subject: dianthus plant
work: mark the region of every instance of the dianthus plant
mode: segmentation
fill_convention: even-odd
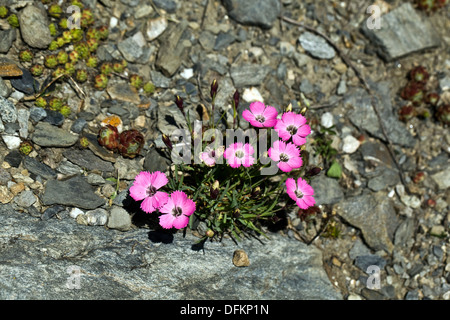
[[[257,101],[251,103],[247,109],[238,115],[239,95],[237,90],[231,100],[233,114],[231,123],[225,124],[225,112],[217,122],[214,117],[215,104],[218,87],[217,80],[211,84],[211,107],[202,120],[191,121],[192,113],[188,111],[181,97],[176,96],[175,103],[187,121],[185,128],[162,137],[168,157],[173,161],[168,173],[158,172],[140,172],[130,189],[130,195],[137,201],[141,201],[141,209],[150,214],[158,214],[160,224],[163,228],[170,229],[195,228],[202,221],[203,230],[198,229],[204,237],[221,237],[226,234],[237,240],[246,235],[265,235],[264,228],[278,219],[277,213],[283,210],[287,212],[296,208],[305,210],[315,205],[314,191],[310,184],[310,178],[321,170],[317,168],[305,168],[303,154],[307,136],[312,132],[304,114],[293,112],[290,105],[280,114],[276,108]],[[240,116],[250,124],[247,130],[238,129]]]

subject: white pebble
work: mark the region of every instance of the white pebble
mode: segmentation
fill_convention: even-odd
[[[251,102],[257,101],[264,102],[264,100],[257,88],[253,87],[249,88],[246,88],[244,91],[242,96],[243,100],[250,103]]]
[[[182,77],[187,80],[187,79],[191,79],[189,78],[193,77],[194,73],[192,68],[186,68],[180,73],[181,77]]]
[[[360,141],[354,137],[350,135],[347,135],[343,140],[343,146],[342,148],[343,152],[350,154],[355,152],[359,147],[360,145]]]
[[[109,26],[111,29],[117,26],[118,25],[118,21],[120,21],[115,17],[111,17]]]
[[[321,125],[326,128],[328,128],[332,127],[334,123],[334,119],[333,115],[329,112],[327,112],[323,114],[321,118]]]
[[[81,214],[86,214],[81,209],[77,208],[73,208],[70,212],[70,214],[69,212],[70,217],[75,218],[73,219],[77,218],[77,216]]]
[[[11,150],[19,148],[21,141],[21,140],[19,137],[11,135],[3,135],[2,137],[8,149]]]

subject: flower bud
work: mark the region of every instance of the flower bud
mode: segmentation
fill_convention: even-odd
[[[210,94],[213,101],[214,101],[217,93],[218,88],[218,84],[216,80],[217,79],[214,79],[211,85],[211,87]]]
[[[233,100],[235,108],[238,109],[239,104],[240,100],[240,95],[238,91],[239,90],[236,90],[233,96]]]
[[[240,211],[237,207],[233,212],[234,219],[235,218],[239,218],[240,214]]]
[[[258,185],[252,192],[251,194],[251,198],[255,198],[256,197],[261,193],[261,189]]]
[[[110,150],[116,150],[119,144],[119,134],[117,128],[111,125],[106,125],[108,126],[103,127],[99,130],[98,139],[98,143],[106,148]]]
[[[210,189],[210,195],[211,199],[217,199],[217,198],[219,194],[219,182],[217,179],[213,184]]]
[[[436,116],[437,119],[444,124],[450,124],[450,104],[445,104],[447,105],[442,105],[437,109]]]
[[[214,231],[210,229],[208,229],[205,234],[207,234],[205,235],[209,238],[212,238],[214,235]]]
[[[169,138],[166,134],[163,134],[162,137],[162,139],[164,143],[169,149],[170,150],[174,149],[173,148],[173,146]]]
[[[306,173],[306,176],[311,177],[318,175],[322,170],[322,168],[318,167],[314,167],[310,168]]]

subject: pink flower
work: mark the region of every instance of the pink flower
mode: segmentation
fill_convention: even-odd
[[[232,144],[226,149],[225,148],[224,158],[227,159],[227,163],[233,168],[236,168],[242,165],[245,167],[250,167],[254,163],[255,159],[251,156],[254,152],[254,148],[248,143],[244,145],[240,142]]]
[[[189,199],[185,193],[181,191],[175,191],[171,193],[171,194],[167,202],[159,211],[164,214],[159,217],[160,224],[163,228],[168,229],[175,227],[176,229],[180,229],[186,227],[189,221],[189,216],[193,214],[196,208],[196,204],[193,200]]]
[[[288,178],[286,181],[287,192],[290,198],[296,201],[296,204],[302,209],[306,209],[315,205],[314,192],[313,188],[304,180],[298,177],[297,184],[293,178]]]
[[[211,149],[210,147],[206,147],[204,152],[200,153],[200,159],[208,166],[214,166],[216,162],[216,160],[220,158],[223,154],[224,152],[224,148],[223,146],[216,149]]]
[[[278,113],[274,107],[270,106],[265,106],[264,103],[256,101],[258,102],[253,102],[249,105],[250,110],[244,110],[242,115],[244,119],[248,121],[252,126],[260,128],[266,127],[272,127],[276,124],[277,120]]]
[[[279,140],[274,142],[273,147],[269,148],[268,153],[269,157],[274,161],[278,161],[277,167],[284,172],[289,172],[294,169],[300,168],[303,164],[299,149],[295,145],[291,143],[286,144],[285,142]]]
[[[298,146],[302,145],[306,143],[306,136],[310,134],[311,130],[310,126],[306,124],[306,118],[300,114],[297,114],[293,112],[287,112],[283,114],[281,119],[278,119],[276,124],[274,128],[275,130],[283,141],[287,141],[292,137],[293,143]]]
[[[141,209],[147,213],[151,213],[155,211],[167,203],[168,198],[168,194],[164,192],[156,191],[168,183],[168,180],[164,173],[157,171],[152,173],[144,171],[137,175],[132,185],[129,190],[132,198],[137,201],[144,200],[141,204]]]

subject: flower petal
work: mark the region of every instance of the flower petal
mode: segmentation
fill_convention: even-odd
[[[300,136],[296,134],[297,135],[292,136],[292,140],[295,145],[300,146],[305,144],[306,142],[306,138]]]
[[[282,170],[284,172],[290,172],[292,169],[291,165],[290,167],[286,162],[279,162],[277,165],[281,171]]]
[[[158,189],[167,184],[168,182],[168,180],[165,174],[159,171],[155,171],[157,172],[153,172],[152,176],[152,180],[151,182],[152,186]]]
[[[129,191],[130,195],[135,201],[139,201],[145,199],[143,198],[147,197],[147,187],[143,186],[145,185],[138,184],[134,184],[130,187]]]
[[[270,119],[272,120],[277,118],[278,114],[278,113],[275,107],[269,106],[267,106],[263,112],[263,115],[266,120]]]
[[[262,114],[264,111],[266,107],[264,104],[264,103],[257,101],[250,103],[249,107],[251,111],[254,115]]]
[[[189,217],[186,216],[182,214],[181,216],[177,217],[173,220],[173,227],[177,228],[175,229],[180,229],[184,228],[188,225],[189,221]]]
[[[296,134],[302,137],[305,137],[311,134],[311,127],[308,125],[303,125],[299,127]]]
[[[255,120],[255,115],[251,112],[248,110],[244,110],[242,114],[242,116],[245,120],[249,122],[253,122],[257,120]]]
[[[184,203],[183,205],[182,212],[183,210],[183,215],[188,216],[192,215],[195,212],[196,208],[196,204],[192,199],[186,198]]]
[[[140,206],[143,211],[147,213],[151,213],[155,211],[156,211],[157,208],[153,205],[153,197],[146,197],[142,202]]]
[[[169,196],[168,194],[164,192],[159,191],[155,193],[152,198],[153,198],[153,206],[156,208],[160,208],[164,206],[168,201]]]
[[[292,169],[297,169],[301,167],[303,163],[301,157],[293,157],[289,159],[287,163]]]
[[[159,216],[159,223],[161,226],[162,227],[166,229],[171,229],[173,226],[175,218],[171,213],[167,213]]]

